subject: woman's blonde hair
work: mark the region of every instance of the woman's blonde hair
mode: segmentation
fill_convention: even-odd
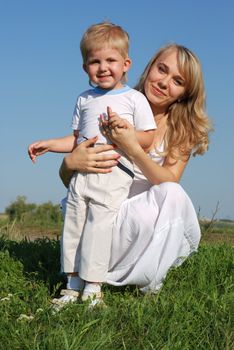
[[[121,27],[112,23],[108,22],[100,22],[102,23],[95,24],[89,27],[84,34],[81,40],[80,44],[80,48],[83,60],[83,63],[86,63],[89,54],[91,50],[95,50],[102,49],[105,45],[115,49],[119,51],[119,52],[123,58],[127,58],[129,50],[129,36],[127,32]]]
[[[185,47],[177,44],[170,44],[160,49],[160,50],[155,54],[146,67],[138,83],[135,88],[145,94],[144,85],[150,70],[155,61],[166,51],[177,51],[178,66],[180,73],[185,80],[185,94],[181,99],[173,103],[168,109],[167,130],[164,141],[165,141],[165,155],[169,155],[177,160],[178,156],[178,153],[185,156],[201,154],[205,153],[207,151],[209,142],[209,133],[212,129],[211,121],[209,119],[205,111],[205,91],[201,65],[199,60],[195,54]]]

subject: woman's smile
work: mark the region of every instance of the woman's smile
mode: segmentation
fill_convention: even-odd
[[[160,96],[166,96],[166,94],[161,90],[159,88],[152,85],[152,90],[155,95]]]

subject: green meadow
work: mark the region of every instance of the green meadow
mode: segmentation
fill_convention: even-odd
[[[185,261],[180,267],[170,270],[162,288],[157,294],[142,295],[136,287],[116,288],[105,284],[104,288],[106,308],[89,310],[86,304],[78,303],[68,306],[56,314],[52,309],[50,301],[64,284],[63,276],[59,274],[59,231],[61,222],[55,225],[33,227],[32,223],[23,222],[16,218],[11,220],[5,216],[0,219],[0,350],[116,350],[124,349],[131,350],[188,350],[234,350],[233,318],[234,312],[233,264],[234,252],[233,245],[234,225],[228,222],[201,223],[203,237],[198,252]],[[30,239],[30,226],[32,231],[32,236]]]

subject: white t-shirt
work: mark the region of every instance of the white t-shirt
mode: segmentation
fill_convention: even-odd
[[[114,90],[106,90],[98,88],[93,88],[82,93],[78,96],[72,120],[72,126],[73,130],[79,130],[79,134],[78,143],[98,135],[98,143],[110,143],[100,131],[99,120],[101,114],[107,114],[107,107],[110,106],[113,112],[115,112],[122,118],[126,119],[134,126],[136,130],[140,130],[144,131],[154,129],[156,128],[156,126],[151,108],[145,96],[140,92],[131,88],[127,85],[122,88]]]

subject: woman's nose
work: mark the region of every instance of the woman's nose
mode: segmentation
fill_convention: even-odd
[[[160,87],[165,88],[168,86],[170,79],[170,77],[168,76],[166,76],[161,79],[160,80],[158,83],[160,86]]]

